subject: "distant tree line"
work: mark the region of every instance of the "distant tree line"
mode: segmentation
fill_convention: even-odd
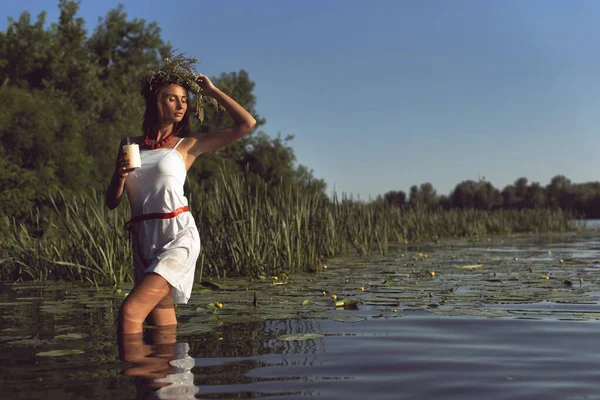
[[[379,197],[377,201],[400,207],[411,208],[419,207],[448,209],[465,208],[484,210],[511,209],[530,209],[557,208],[574,211],[587,218],[600,218],[600,182],[578,183],[573,183],[563,175],[554,176],[548,185],[543,186],[537,182],[528,182],[527,178],[521,177],[512,184],[505,187],[501,190],[493,186],[490,182],[483,179],[478,181],[466,180],[456,185],[449,195],[439,195],[430,183],[412,186],[408,194],[402,191],[390,191]]]

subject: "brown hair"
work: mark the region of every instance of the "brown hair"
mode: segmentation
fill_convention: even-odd
[[[142,130],[143,135],[154,139],[163,125],[163,117],[164,119],[162,108],[159,103],[160,98],[165,89],[168,84],[164,84],[156,90],[148,94],[145,98],[145,110],[143,118]],[[186,137],[190,135],[191,131],[191,116],[192,112],[189,106],[189,98],[188,100],[188,106],[181,121],[174,124],[173,131],[175,136],[182,137]],[[188,89],[184,87],[186,91],[186,95],[188,95]]]

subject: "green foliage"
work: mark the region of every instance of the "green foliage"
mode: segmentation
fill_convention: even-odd
[[[256,180],[252,182],[245,180],[242,174],[221,174],[212,194],[200,193],[192,197],[199,204],[197,218],[202,237],[206,237],[203,247],[206,257],[204,269],[208,274],[223,276],[242,275],[258,276],[284,272],[314,270],[317,265],[324,250],[320,243],[328,231],[324,225],[328,201],[317,192],[311,192],[298,185],[277,186],[271,189],[268,182]]]
[[[138,101],[137,75],[158,57],[148,54],[157,49],[166,50],[155,26],[146,27],[144,21],[127,22],[121,9],[111,11],[91,38],[87,38],[83,20],[75,16],[79,6],[75,1],[61,0],[59,4],[60,14],[58,21],[45,30],[45,13],[40,14],[37,22],[31,25],[29,13],[23,13],[17,21],[10,20],[6,32],[0,32],[0,75],[4,77],[0,95],[2,106],[0,121],[2,146],[12,170],[36,171],[40,179],[32,188],[55,189],[58,185],[64,189],[90,187],[103,188],[112,172],[116,152],[115,145],[123,136],[138,132],[142,109]],[[36,189],[26,197],[39,200]],[[111,43],[112,49],[104,49],[102,43]],[[3,175],[0,180],[12,179]]]
[[[43,181],[39,177],[36,171],[24,169],[6,160],[3,149],[0,155],[0,169],[2,173],[0,176],[0,185],[2,189],[0,192],[0,202],[2,205],[2,213],[5,215],[10,215],[20,219],[26,218],[28,214],[28,210],[34,209],[36,201],[42,196]]]
[[[431,183],[425,183],[417,187],[416,185],[411,187],[409,197],[409,204],[413,207],[419,207],[436,208],[439,204],[439,197],[436,192]]]
[[[42,195],[55,192],[60,186],[64,190],[75,190],[86,186],[93,171],[92,157],[86,154],[79,119],[72,101],[59,92],[34,90],[30,91],[16,87],[0,87],[0,166],[1,164],[0,183],[3,188],[1,198],[6,201],[2,210],[10,215],[22,216],[39,203]]]
[[[238,161],[239,166],[246,169],[252,178],[263,180],[271,186],[281,184],[289,184],[294,181],[295,177],[293,166],[295,160],[295,156],[292,149],[287,143],[294,138],[290,136],[283,139],[279,135],[273,140],[264,133],[260,133],[250,139],[245,152]]]
[[[493,187],[490,183],[482,180],[477,182],[470,180],[462,182],[456,186],[449,200],[451,207],[456,208],[472,208],[482,210],[490,210],[495,209],[502,205],[502,196],[498,190]]]
[[[131,249],[127,242],[127,236],[123,228],[123,224],[127,217],[127,209],[123,208],[116,212],[110,212],[104,205],[103,196],[94,191],[71,195],[65,195],[61,192],[47,198],[52,206],[52,212],[43,214],[36,210],[31,220],[38,222],[32,227],[19,223],[16,218],[2,217],[1,224],[5,233],[0,243],[4,258],[0,260],[3,278],[13,280],[37,280],[58,279],[115,285],[131,279]],[[40,221],[47,216],[51,222],[44,227],[40,226]],[[35,234],[36,229],[45,231],[41,237]]]
[[[248,73],[243,69],[238,72],[223,73],[218,77],[212,79],[213,83],[224,92],[234,99],[252,115],[253,115],[257,122],[255,126],[255,129],[261,126],[266,122],[265,119],[260,117],[256,109],[256,97],[253,92],[255,84],[249,77]],[[221,112],[213,106],[207,108],[208,110],[203,124],[200,130],[209,132],[233,125],[233,121],[228,114]],[[232,153],[236,153],[246,145],[243,140],[235,143],[222,150],[225,152]]]
[[[264,181],[248,182],[242,174],[220,174],[211,193],[197,187],[189,194],[191,209],[199,227],[203,245],[197,268],[197,274],[225,277],[238,276],[256,276],[304,271],[319,271],[324,258],[350,254],[365,255],[371,253],[385,254],[393,243],[421,242],[452,236],[477,236],[523,232],[561,232],[572,228],[572,215],[558,210],[513,210],[505,211],[401,209],[381,202],[365,203],[344,197],[330,201],[319,192],[294,184],[271,187]],[[83,192],[76,195],[58,195],[50,199],[54,211],[47,216],[49,223],[41,236],[36,234],[39,224],[32,229],[9,217],[0,218],[0,229],[6,233],[0,237],[0,280],[57,279],[85,281],[100,285],[116,285],[131,280],[131,251],[123,225],[129,215],[125,204],[111,212],[104,206],[102,194],[94,192]],[[43,217],[37,210],[31,219],[39,222]]]

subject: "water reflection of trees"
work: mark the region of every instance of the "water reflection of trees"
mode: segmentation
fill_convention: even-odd
[[[119,299],[109,296],[100,296],[89,290],[57,290],[52,291],[39,289],[19,291],[18,296],[24,296],[17,300],[16,293],[5,293],[5,298],[23,305],[5,308],[4,319],[9,326],[18,329],[19,338],[36,338],[42,343],[50,343],[59,347],[71,347],[85,351],[84,356],[71,358],[68,365],[62,360],[44,359],[44,371],[37,370],[34,375],[44,378],[44,382],[60,382],[66,374],[83,382],[91,395],[102,392],[102,388],[109,384],[114,387],[108,392],[118,393],[115,398],[134,391],[147,394],[158,389],[161,377],[136,375],[140,371],[124,366],[135,379],[127,385],[121,385],[127,379],[110,369],[99,368],[91,370],[88,366],[111,365],[115,360],[114,323]],[[223,325],[208,333],[178,338],[178,346],[185,346],[185,342],[189,342],[188,363],[192,358],[191,371],[179,371],[193,377],[192,384],[201,389],[206,385],[239,385],[270,381],[291,381],[307,377],[289,376],[292,369],[280,369],[286,366],[312,366],[324,347],[323,340],[284,341],[278,338],[283,335],[311,333],[322,333],[321,320],[300,320],[269,320]],[[170,362],[183,357],[166,357],[170,344],[164,344],[162,350],[154,348],[130,366],[143,365],[166,377],[178,373]],[[57,335],[66,333],[83,334],[83,339],[63,343],[52,339]],[[22,380],[31,376],[32,370],[18,369],[12,375]],[[29,362],[33,362],[34,352],[29,352],[33,358]],[[61,391],[70,386],[64,384]],[[274,389],[284,387],[275,385]]]
[[[50,339],[56,335],[67,332],[72,332],[89,334],[91,332],[112,338],[114,334],[117,309],[120,303],[120,299],[108,298],[101,299],[92,289],[88,288],[78,291],[50,285],[45,285],[46,289],[38,288],[26,288],[8,293],[0,298],[1,302],[12,303],[11,307],[6,307],[2,309],[4,323],[12,329],[21,333],[42,339]],[[76,319],[77,325],[73,324]],[[1,288],[7,285],[0,285]]]
[[[196,366],[193,371],[196,378],[195,383],[200,386],[242,385],[268,381],[286,381],[307,379],[304,377],[288,376],[288,370],[279,367],[300,366],[310,366],[314,364],[318,353],[323,352],[323,339],[288,341],[278,339],[281,335],[315,333],[321,332],[320,320],[310,319],[306,320],[271,320],[225,325],[213,332],[187,338],[190,345],[190,353],[196,360]],[[264,374],[256,371],[262,369]],[[290,395],[299,393],[286,393]]]
[[[196,358],[246,357],[257,356],[268,354],[315,354],[322,345],[322,340],[283,341],[276,338],[284,335],[293,334],[320,333],[320,321],[313,319],[305,319],[303,320],[270,320],[224,325],[212,332],[188,338],[191,348],[190,352]]]
[[[286,376],[287,370],[278,368],[284,366],[311,366],[323,344],[322,340],[285,341],[278,339],[281,335],[315,333],[321,332],[320,320],[267,320],[247,323],[224,325],[212,332],[186,338],[187,343],[174,343],[175,335],[160,334],[156,331],[151,331],[149,338],[153,338],[150,342],[139,339],[127,345],[121,342],[121,358],[133,364],[123,372],[135,378],[137,398],[154,398],[191,399],[199,391],[206,395],[212,395],[202,389],[215,390],[214,396],[219,398],[234,385],[238,390],[243,385],[272,381],[281,382],[307,379],[301,376]],[[237,391],[227,392],[228,396],[256,397],[262,394],[252,390]],[[311,395],[305,391],[284,391],[276,393],[269,391],[269,395],[289,396],[294,395]],[[270,367],[269,372],[264,376],[251,372]],[[275,390],[285,387],[277,384],[271,388]],[[164,343],[156,343],[157,338]]]

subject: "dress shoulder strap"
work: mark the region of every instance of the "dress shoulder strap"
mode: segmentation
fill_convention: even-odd
[[[179,140],[173,148],[174,151],[178,146],[184,139],[185,138],[180,138]]]

